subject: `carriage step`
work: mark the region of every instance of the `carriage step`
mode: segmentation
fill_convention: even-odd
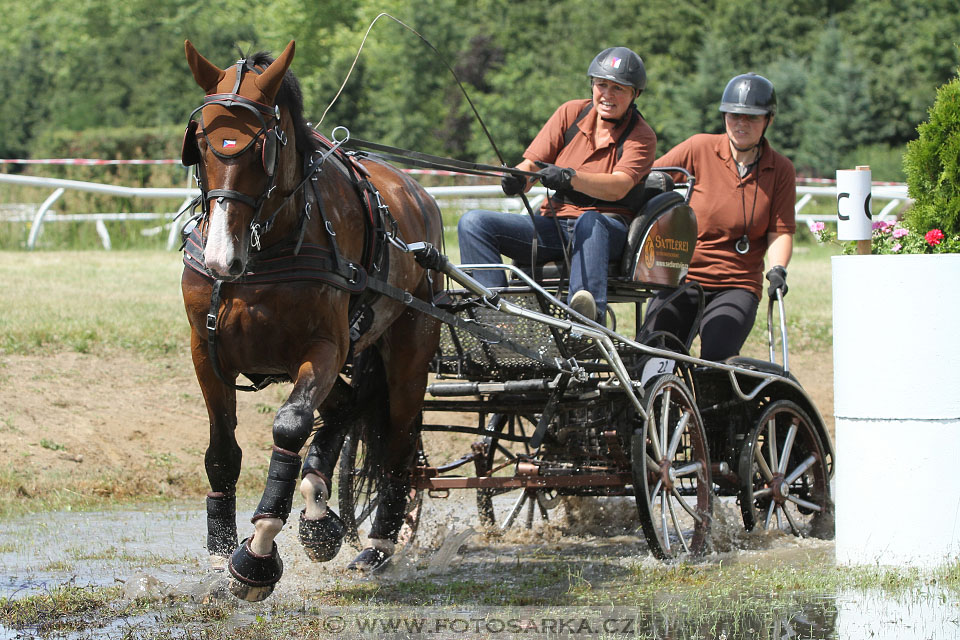
[[[542,378],[544,379],[516,380],[501,382],[434,382],[427,386],[427,392],[436,397],[452,397],[504,392],[517,392],[548,391],[556,387],[555,380]]]

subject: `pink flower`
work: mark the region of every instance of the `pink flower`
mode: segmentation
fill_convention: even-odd
[[[825,223],[821,221],[815,221],[810,224],[811,231],[816,232],[822,232],[825,228]]]
[[[893,238],[897,239],[901,238],[909,233],[908,229],[902,228],[896,228],[892,233]]]
[[[895,243],[891,248],[891,249],[894,253],[899,252],[903,245],[899,243]]]
[[[929,246],[934,247],[940,244],[944,238],[944,235],[942,231],[938,229],[932,229],[925,234],[925,240]]]

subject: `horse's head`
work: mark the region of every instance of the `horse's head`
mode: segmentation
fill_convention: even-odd
[[[183,165],[197,165],[203,201],[203,210],[208,217],[204,257],[207,268],[219,279],[232,279],[242,275],[246,267],[250,245],[259,246],[259,237],[263,230],[262,207],[277,184],[277,169],[282,155],[294,152],[292,144],[287,150],[287,136],[282,125],[281,109],[275,103],[294,53],[294,41],[290,42],[279,57],[268,64],[257,64],[255,60],[241,60],[226,69],[221,69],[200,55],[190,42],[185,41],[186,58],[197,83],[206,93],[203,104],[192,113],[185,134],[182,156]]]

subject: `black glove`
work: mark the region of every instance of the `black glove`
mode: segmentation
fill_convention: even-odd
[[[781,297],[785,297],[789,288],[786,283],[787,272],[783,266],[777,265],[768,271],[765,277],[770,283],[768,290],[768,294],[770,298],[775,298],[777,289],[781,291]]]
[[[541,183],[546,187],[556,191],[567,190],[571,190],[571,180],[576,175],[576,171],[570,168],[565,168],[559,167],[553,164],[536,161],[536,165],[542,169],[538,172]]]
[[[523,177],[510,174],[505,174],[501,179],[501,188],[505,195],[510,196],[515,196],[522,193],[526,184],[526,179]]]

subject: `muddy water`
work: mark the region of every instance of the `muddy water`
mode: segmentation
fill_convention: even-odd
[[[516,525],[504,533],[479,526],[472,492],[459,492],[446,499],[427,498],[416,541],[375,577],[359,577],[344,570],[357,551],[346,546],[333,561],[320,566],[309,561],[297,544],[295,525],[287,525],[278,539],[285,563],[285,575],[276,592],[263,604],[236,603],[226,591],[223,574],[210,572],[204,545],[205,516],[198,505],[85,513],[53,513],[0,523],[0,598],[17,598],[45,592],[61,585],[122,586],[123,599],[145,598],[157,601],[158,612],[171,596],[194,602],[227,601],[236,607],[227,625],[243,626],[284,609],[326,617],[362,636],[384,636],[383,629],[367,634],[357,626],[370,609],[362,607],[339,607],[330,611],[309,604],[324,594],[369,581],[387,584],[413,579],[474,581],[490,585],[492,575],[508,566],[527,567],[535,575],[537,562],[568,562],[595,593],[614,586],[638,561],[654,563],[638,530],[633,499],[559,501],[546,522],[535,512],[532,530],[523,527],[527,512],[522,512]],[[878,594],[848,593],[828,594],[787,604],[780,613],[741,614],[735,619],[714,618],[708,628],[689,628],[670,635],[671,619],[620,605],[601,611],[587,607],[563,607],[563,616],[576,618],[595,632],[598,624],[612,624],[604,630],[609,637],[749,637],[858,639],[863,638],[956,638],[960,632],[960,607],[953,597],[934,588],[897,600]],[[734,504],[719,503],[710,563],[833,564],[833,543],[777,535],[745,534]],[[421,625],[426,619],[431,637],[499,637],[508,619],[556,621],[556,613],[528,607],[507,612],[503,607],[457,605],[453,624],[447,599],[437,596],[437,602],[424,602],[417,612]],[[138,628],[148,635],[162,624],[153,615],[125,619],[69,637],[117,637],[119,630]],[[510,510],[514,496],[499,496],[494,507],[499,519]],[[255,505],[241,507],[240,532],[243,537],[253,529],[245,520]],[[689,603],[672,602],[666,593],[657,605],[664,610],[687,607]],[[0,639],[23,637],[23,631],[0,627]],[[409,617],[409,607],[397,611]],[[394,637],[417,637],[408,632]]]

